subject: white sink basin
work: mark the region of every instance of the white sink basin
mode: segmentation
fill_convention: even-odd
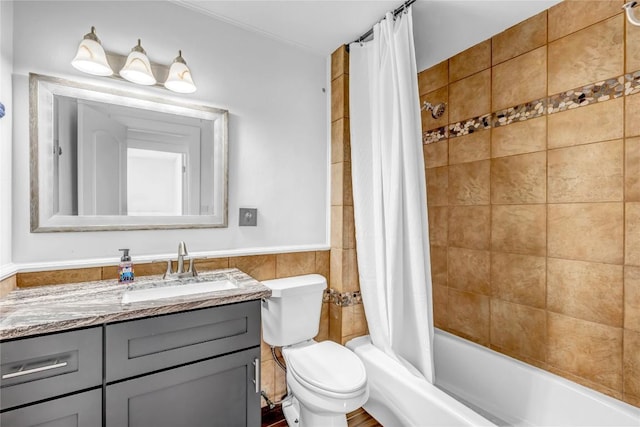
[[[209,281],[189,283],[184,284],[180,283],[164,285],[160,285],[155,287],[136,289],[130,289],[124,292],[122,299],[122,304],[160,299],[207,293],[225,290],[238,289],[230,280],[216,280],[214,281]]]

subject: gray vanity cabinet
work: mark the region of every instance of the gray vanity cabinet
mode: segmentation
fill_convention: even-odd
[[[0,342],[0,410],[0,427],[44,426],[50,427],[63,426],[75,426],[100,427],[102,423],[102,326],[87,329],[64,332],[36,337]]]
[[[255,387],[255,363],[259,363],[260,347],[199,362],[106,386],[106,427],[174,427],[178,426],[201,427],[229,427],[260,426],[260,396]]]
[[[106,381],[105,402],[106,427],[245,426],[260,426],[259,372],[260,362],[260,301],[249,301],[241,303],[106,325],[105,334],[105,377]]]
[[[1,377],[0,384],[0,427],[74,427],[139,427],[260,426],[260,300],[250,301],[108,324],[91,328],[0,342]]]

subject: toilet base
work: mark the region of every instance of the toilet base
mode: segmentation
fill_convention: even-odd
[[[282,404],[282,409],[285,416],[285,419],[289,427],[347,427],[347,420],[345,414],[339,414],[319,413],[313,412],[303,406],[294,396],[288,396]]]

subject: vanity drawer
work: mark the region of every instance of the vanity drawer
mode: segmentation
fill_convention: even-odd
[[[5,409],[101,385],[102,381],[102,328],[98,327],[17,340],[0,343],[0,409]]]
[[[260,345],[260,301],[246,302],[119,323],[106,326],[106,368],[105,377],[107,382],[111,382],[235,351]]]

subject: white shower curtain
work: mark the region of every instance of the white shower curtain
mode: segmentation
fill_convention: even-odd
[[[350,48],[350,115],[352,172],[357,252],[360,284],[369,330],[373,344],[401,362],[417,375],[422,374],[428,381],[433,382],[433,365],[432,354],[433,330],[425,174],[421,137],[420,113],[411,8],[394,18],[390,12],[381,23],[375,25],[373,40],[365,43],[351,43]]]

